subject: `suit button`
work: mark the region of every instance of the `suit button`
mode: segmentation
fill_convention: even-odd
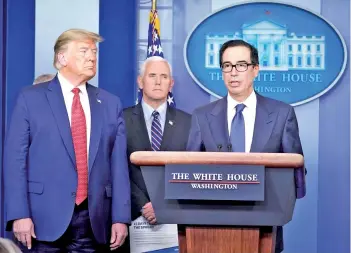
[[[76,197],[76,192],[73,192],[71,193],[72,197]]]

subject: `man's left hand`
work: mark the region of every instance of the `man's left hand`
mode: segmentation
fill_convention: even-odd
[[[127,224],[118,223],[116,223],[112,225],[111,230],[111,235],[110,246],[111,250],[114,250],[121,246],[124,242],[128,234],[128,229],[126,225]]]
[[[145,204],[142,209],[142,214],[143,216],[150,224],[155,225],[156,223],[156,218],[154,210],[151,202],[149,202]]]

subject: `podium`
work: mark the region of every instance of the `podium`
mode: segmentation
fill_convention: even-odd
[[[292,219],[296,198],[294,174],[294,169],[304,167],[304,157],[298,154],[274,153],[197,152],[166,152],[140,151],[131,154],[131,162],[141,167],[144,180],[159,224],[178,224],[179,230],[179,247],[181,253],[274,253],[275,249],[276,227],[285,225]],[[173,180],[167,180],[167,168],[181,168],[190,170],[199,165],[205,166],[200,170],[204,171],[208,168],[213,172],[217,168],[234,174],[245,170],[246,166],[253,166],[262,169],[264,179],[262,183],[263,199],[259,200],[228,200],[208,199],[208,193],[215,194],[220,197],[222,193],[218,190],[209,190],[203,196],[201,190],[197,190],[195,194],[201,194],[192,200],[193,193],[186,194],[174,199],[166,197],[168,183]],[[226,196],[234,195],[240,198],[244,188],[240,188],[230,193]],[[190,186],[192,180],[184,180],[190,184],[178,184],[186,190],[193,191]],[[177,196],[178,192],[172,192]],[[253,189],[246,186],[248,190]]]

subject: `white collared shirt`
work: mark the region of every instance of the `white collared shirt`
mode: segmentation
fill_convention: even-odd
[[[256,113],[257,98],[255,93],[253,90],[250,95],[243,103],[245,106],[242,113],[244,118],[245,124],[245,152],[250,152],[253,137],[255,121]],[[227,97],[227,110],[228,132],[230,137],[231,127],[232,121],[236,113],[236,112],[235,106],[241,102],[235,100],[228,94]]]
[[[148,133],[150,142],[151,144],[151,129],[153,118],[152,114],[155,109],[154,109],[143,100],[142,100],[141,104],[143,109],[144,117]],[[164,102],[164,103],[159,106],[156,110],[158,113],[159,111],[159,120],[161,125],[162,133],[163,135],[164,133],[164,128],[166,119],[167,105],[167,101]]]
[[[82,105],[84,112],[86,120],[87,140],[87,152],[89,157],[90,131],[91,133],[91,116],[89,99],[86,87],[86,84],[82,84],[76,87],[80,89],[79,97],[80,95],[80,101]],[[75,87],[65,78],[58,72],[57,76],[60,83],[65,103],[69,120],[69,121],[71,125],[71,117],[72,111],[71,113],[74,94],[72,91]]]

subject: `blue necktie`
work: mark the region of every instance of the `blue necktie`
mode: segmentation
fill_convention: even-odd
[[[245,123],[244,118],[242,112],[246,105],[242,104],[237,104],[235,108],[236,108],[236,113],[232,121],[230,137],[233,150],[233,152],[245,152]]]
[[[151,145],[153,150],[155,151],[159,151],[161,146],[162,138],[162,131],[161,124],[159,118],[159,112],[155,111],[152,113],[153,119],[151,129]]]

